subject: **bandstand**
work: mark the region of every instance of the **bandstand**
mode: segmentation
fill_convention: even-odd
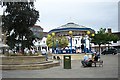
[[[91,33],[93,37],[95,32],[93,29],[80,25],[76,24],[71,22],[72,23],[68,23],[66,24],[61,26],[54,29],[50,30],[48,34],[50,35],[54,34],[56,36],[66,36],[69,40],[68,49],[73,50],[71,49],[76,49],[74,50],[79,49],[81,54],[83,52],[90,53],[91,51],[91,49],[90,44],[91,46],[90,39],[91,41],[90,36]],[[73,53],[71,50],[69,53]]]

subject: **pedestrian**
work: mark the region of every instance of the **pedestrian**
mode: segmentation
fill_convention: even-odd
[[[46,49],[43,49],[42,51],[42,55],[44,55],[46,59],[46,61],[48,61],[48,57]]]

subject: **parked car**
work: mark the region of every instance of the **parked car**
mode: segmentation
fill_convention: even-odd
[[[113,55],[117,54],[117,50],[113,48],[112,49],[108,49],[104,50],[101,54],[105,55],[106,54],[113,54]]]

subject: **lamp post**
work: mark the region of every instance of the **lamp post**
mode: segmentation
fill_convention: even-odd
[[[90,35],[90,31],[87,31],[87,34]]]
[[[56,40],[56,53],[58,53],[58,40]]]
[[[95,35],[94,33],[93,33],[90,35],[92,36],[91,41],[92,39]],[[91,45],[90,47],[90,52],[91,50]]]
[[[94,37],[94,33],[91,34],[91,32],[90,31],[87,31],[88,38],[86,39],[87,42],[86,42],[88,46],[87,46],[88,52],[91,52],[91,45],[90,44],[91,43],[91,39],[92,39],[91,37]],[[88,39],[89,38],[89,40]],[[87,40],[88,40],[88,41]],[[88,42],[88,43],[87,43]]]
[[[52,51],[54,54],[54,39],[55,33],[53,31],[52,35],[53,39]]]
[[[71,31],[69,31],[70,39],[70,52],[72,55],[72,36],[73,32]]]

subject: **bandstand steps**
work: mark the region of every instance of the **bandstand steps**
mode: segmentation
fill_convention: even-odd
[[[26,63],[22,64],[8,64],[0,65],[0,66],[2,69],[3,70],[32,70],[45,69],[57,66],[60,66],[60,62],[58,61],[43,61],[45,62],[32,63],[28,63],[24,64]]]
[[[39,62],[35,62],[23,63],[2,63],[2,65],[24,65],[27,64],[25,65],[30,64],[40,64],[49,63],[53,62],[52,59],[51,61],[47,61]]]

